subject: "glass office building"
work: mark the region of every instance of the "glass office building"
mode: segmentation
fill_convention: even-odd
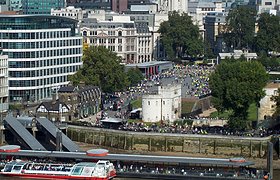
[[[52,90],[69,83],[68,76],[75,73],[82,66],[82,38],[76,27],[77,27],[77,21],[73,19],[63,17],[46,15],[0,15],[0,46],[3,50],[3,55],[8,55],[9,73],[9,96],[10,102],[17,101],[39,101],[39,100],[51,97]]]
[[[52,8],[56,9],[65,8],[65,0],[22,0],[22,6],[23,14],[51,14],[51,10]]]

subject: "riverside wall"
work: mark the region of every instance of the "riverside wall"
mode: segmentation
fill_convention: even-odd
[[[139,152],[177,152],[189,154],[196,153],[207,155],[220,155],[232,157],[252,157],[261,158],[266,157],[267,151],[267,142],[271,141],[271,137],[258,138],[250,137],[223,136],[209,135],[181,134],[153,133],[141,132],[133,132],[104,129],[95,128],[89,127],[69,126],[67,132],[67,136],[71,138],[74,141],[97,145],[123,150],[127,150]]]

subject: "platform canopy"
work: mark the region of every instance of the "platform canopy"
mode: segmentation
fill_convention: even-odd
[[[20,150],[20,146],[16,145],[6,145],[4,146],[0,146],[0,152],[4,152],[9,153],[18,152]]]
[[[101,157],[109,155],[108,154],[108,150],[104,149],[93,149],[89,150],[86,152],[87,156],[92,156]]]

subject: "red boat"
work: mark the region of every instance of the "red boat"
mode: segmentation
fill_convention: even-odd
[[[96,163],[90,162],[83,162],[75,164],[44,163],[30,162],[26,161],[16,160],[17,161],[12,161],[6,164],[2,170],[1,170],[0,174],[6,176],[10,176],[24,178],[52,179],[73,179],[80,180],[78,179],[85,180],[106,180],[113,179],[116,175],[116,171],[112,163],[108,161],[103,161],[101,160]]]

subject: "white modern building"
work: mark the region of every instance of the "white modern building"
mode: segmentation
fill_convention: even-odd
[[[205,32],[204,23],[204,18],[206,17],[207,13],[214,12],[224,12],[225,10],[226,9],[222,6],[222,2],[220,1],[206,1],[194,0],[190,0],[189,3],[188,8],[188,12],[190,16],[191,16],[194,23],[194,24],[198,25],[200,31],[203,37],[204,37],[204,30]]]
[[[172,11],[185,12],[186,14],[188,7],[188,0],[152,0],[152,2],[158,4],[158,11],[162,12],[163,11],[168,12]]]
[[[6,55],[0,55],[0,113],[3,112],[7,111],[9,107],[8,102],[8,56]]]
[[[4,55],[8,55],[9,69],[9,98],[10,102],[16,101],[21,102],[34,101],[38,101],[46,98],[50,98],[53,90],[61,86],[65,86],[69,83],[68,76],[73,74],[82,66],[82,38],[77,28],[78,21],[73,19],[62,17],[47,15],[0,15],[0,46],[2,47]]]
[[[173,122],[181,116],[181,84],[168,84],[170,85],[162,86],[158,86],[158,92],[154,94],[144,95],[142,97],[142,120],[145,122],[158,122],[160,121],[164,123],[171,123]]]
[[[51,15],[58,16],[66,17],[74,19],[81,21],[83,17],[83,13],[81,8],[76,8],[73,6],[67,6],[69,7],[58,9],[51,9]]]

